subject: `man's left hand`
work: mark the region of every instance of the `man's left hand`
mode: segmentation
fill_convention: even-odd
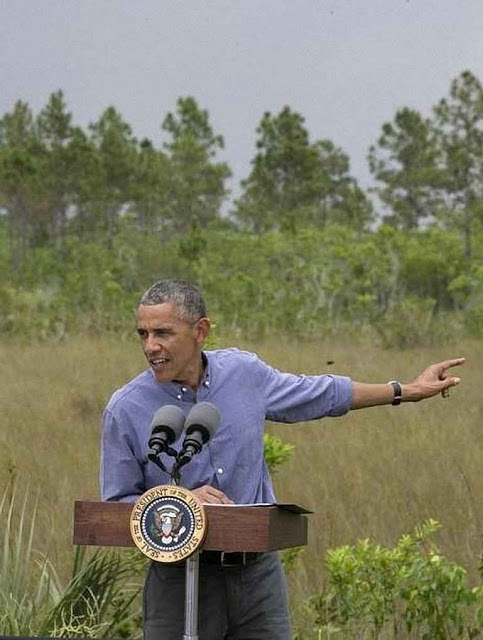
[[[432,397],[440,393],[444,393],[452,387],[460,384],[460,378],[455,376],[449,371],[452,367],[461,365],[465,362],[465,358],[457,358],[443,361],[429,366],[411,383],[402,386],[402,395],[404,401],[416,402],[428,398]]]

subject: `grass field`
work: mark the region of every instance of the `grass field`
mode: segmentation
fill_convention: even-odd
[[[268,430],[296,446],[291,459],[274,478],[279,500],[300,503],[317,512],[311,517],[309,545],[291,574],[291,596],[296,624],[304,626],[303,601],[320,587],[323,577],[323,560],[326,549],[368,537],[387,545],[428,517],[441,521],[443,528],[437,542],[443,553],[464,566],[474,582],[483,544],[483,444],[481,375],[478,367],[483,360],[483,344],[473,341],[437,348],[386,352],[367,343],[350,344],[341,340],[300,343],[273,340],[256,344],[239,340],[221,342],[256,351],[263,359],[283,370],[308,373],[329,372],[345,374],[362,381],[409,380],[429,362],[464,354],[469,362],[458,371],[463,382],[445,401],[440,397],[419,404],[354,411],[345,417],[297,425],[269,425]],[[56,565],[67,573],[71,562],[72,504],[75,499],[98,496],[99,427],[102,410],[112,391],[145,367],[136,341],[75,337],[58,343],[0,342],[2,428],[0,432],[0,481],[2,488],[14,472],[20,485],[41,493],[37,547],[49,550]]]

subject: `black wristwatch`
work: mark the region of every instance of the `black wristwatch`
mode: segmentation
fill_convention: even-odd
[[[392,405],[398,406],[397,405],[401,404],[402,398],[402,391],[401,384],[397,381],[392,380],[394,381],[389,381],[387,384],[392,386],[394,390],[394,397],[392,403]]]

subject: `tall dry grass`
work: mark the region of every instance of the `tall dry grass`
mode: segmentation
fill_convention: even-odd
[[[55,560],[67,570],[71,557],[72,523],[72,504],[75,499],[98,496],[98,476],[100,421],[103,408],[114,388],[137,373],[143,365],[134,343],[78,338],[71,338],[63,342],[34,344],[9,342],[0,344],[0,368],[1,372],[0,397],[1,415],[0,444],[0,482],[3,487],[12,473],[22,482],[42,488],[37,518],[37,544],[43,549],[50,548]]]
[[[468,362],[459,372],[463,383],[445,400],[439,397],[423,403],[354,411],[344,417],[297,425],[268,425],[271,432],[296,445],[291,461],[275,476],[278,499],[304,504],[317,512],[311,517],[309,545],[291,576],[291,593],[297,624],[304,625],[302,602],[318,588],[323,577],[323,559],[326,549],[367,537],[387,545],[429,516],[444,524],[438,542],[443,553],[466,567],[474,580],[482,546],[483,524],[483,429],[481,423],[482,396],[479,367],[483,353],[483,345],[477,341],[410,351],[384,351],[368,342],[328,341],[307,344],[276,340],[256,344],[238,339],[236,346],[255,350],[268,362],[283,370],[308,373],[329,372],[346,374],[363,381],[409,380],[428,363],[450,356],[466,355]],[[0,344],[0,367],[1,373],[0,486],[4,486],[13,472],[22,483],[29,481],[40,488],[37,546],[43,550],[50,549],[50,557],[66,574],[71,566],[72,504],[75,499],[98,496],[99,427],[102,410],[112,391],[145,367],[136,341],[76,337],[57,343],[26,343],[4,342]]]

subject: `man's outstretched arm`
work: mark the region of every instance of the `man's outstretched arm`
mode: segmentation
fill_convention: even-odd
[[[464,363],[466,358],[456,358],[433,364],[426,368],[413,382],[406,384],[401,383],[401,402],[415,402],[435,396],[460,383],[460,378],[453,376],[449,369]],[[351,409],[356,409],[393,403],[395,395],[394,385],[388,384],[376,384],[362,383],[354,381]]]

